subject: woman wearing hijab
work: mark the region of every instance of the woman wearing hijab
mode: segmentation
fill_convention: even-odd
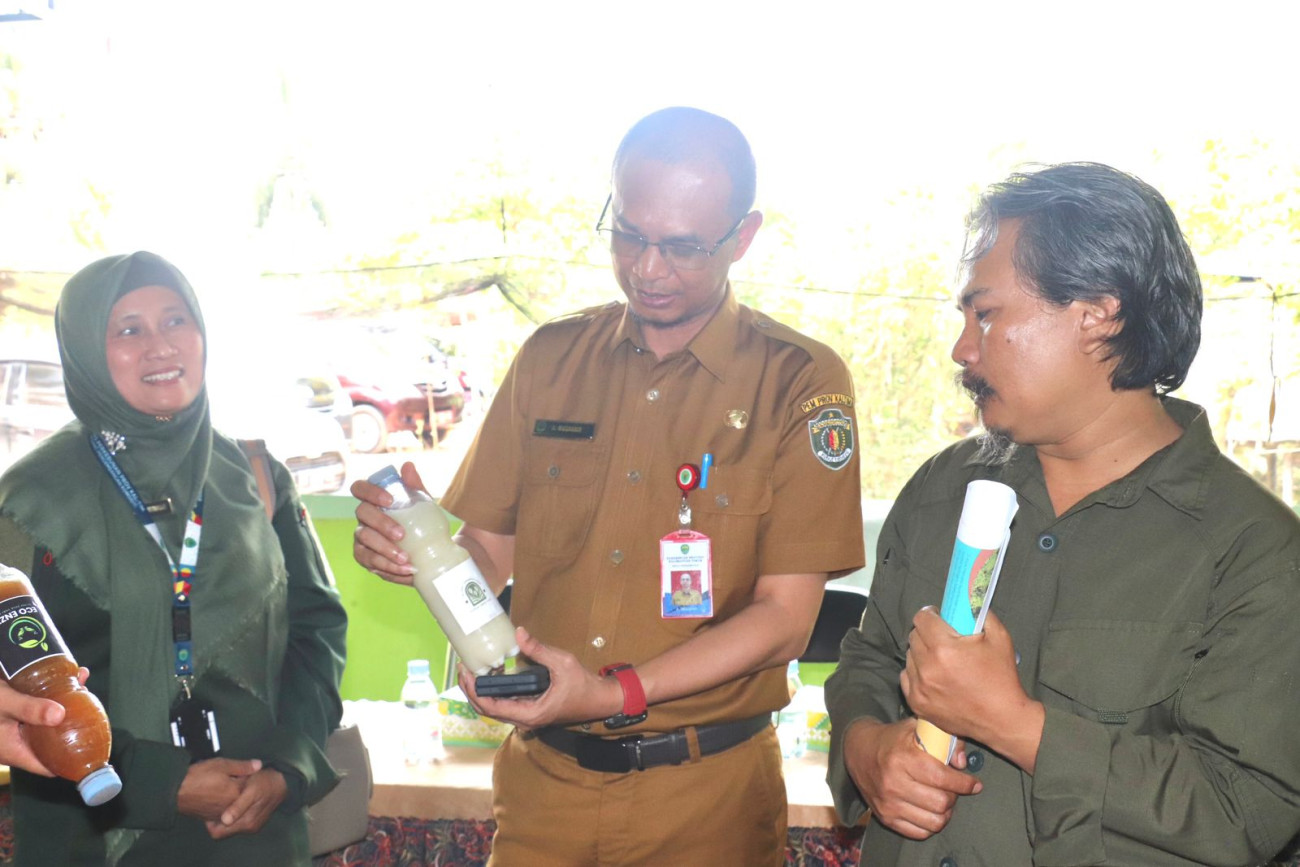
[[[345,613],[287,470],[274,461],[275,519],[269,521],[248,461],[237,443],[211,430],[204,378],[205,330],[196,297],[181,272],[155,254],[140,252],[96,261],[65,285],[54,317],[68,398],[76,418],[0,477],[0,561],[31,572],[34,585],[74,657],[91,671],[87,686],[106,705],[113,731],[112,762],[123,780],[122,794],[98,808],[82,805],[71,782],[14,769],[15,858],[22,867],[61,865],[309,865],[305,806],[323,796],[339,779],[321,750],[342,714],[338,686],[344,662]],[[188,746],[174,745],[173,720]],[[213,717],[218,740],[207,743]]]

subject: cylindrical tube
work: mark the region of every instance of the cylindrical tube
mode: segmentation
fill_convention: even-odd
[[[1018,508],[1015,492],[1009,486],[990,480],[976,480],[968,483],[962,512],[960,516],[940,613],[944,620],[963,636],[982,632],[983,620],[994,590],[1012,520]],[[924,720],[917,720],[917,740],[922,749],[945,762],[950,762],[958,739]]]

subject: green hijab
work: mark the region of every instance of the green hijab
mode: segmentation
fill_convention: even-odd
[[[114,458],[147,503],[170,496],[175,504],[167,530],[183,529],[185,516],[196,501],[209,467],[212,439],[206,384],[191,405],[166,422],[130,407],[117,391],[106,363],[106,335],[110,312],[118,300],[135,289],[156,285],[172,288],[187,305],[206,344],[207,336],[198,300],[187,280],[175,267],[154,253],[138,252],[132,255],[108,257],[88,265],[66,284],[56,309],[55,323],[68,401],[79,422],[92,433],[111,432],[124,438],[125,447]]]
[[[111,309],[118,299],[134,289],[155,284],[170,287],[186,302],[207,342],[198,301],[187,280],[174,266],[153,253],[141,252],[98,260],[73,276],[62,291],[55,318],[68,399],[76,418],[16,464],[0,480],[0,506],[33,540],[51,551],[62,574],[111,615],[109,692],[106,703],[112,724],[142,739],[169,742],[168,711],[180,688],[173,672],[171,573],[165,556],[143,527],[90,448],[90,436],[120,437],[123,445],[114,458],[147,503],[171,497],[174,514],[158,522],[172,557],[178,561],[185,520],[203,491],[203,527],[191,601],[195,676],[201,690],[204,677],[219,673],[273,708],[287,633],[284,560],[247,463],[236,444],[212,431],[205,387],[191,405],[166,422],[131,408],[117,391],[107,367],[105,338]]]

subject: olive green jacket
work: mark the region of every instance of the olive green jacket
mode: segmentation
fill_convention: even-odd
[[[216,709],[223,757],[257,758],[283,773],[288,787],[286,798],[258,833],[240,835],[213,842],[200,821],[177,813],[177,793],[190,763],[188,752],[171,744],[136,737],[116,726],[111,760],[125,784],[121,794],[101,807],[87,808],[81,803],[71,782],[14,771],[15,862],[22,867],[110,864],[106,838],[115,828],[141,832],[119,865],[309,865],[306,807],[329,791],[339,778],[323,754],[323,744],[342,714],[338,686],[343,669],[346,616],[312,528],[286,468],[272,460],[277,503],[273,523],[287,577],[284,600],[277,603],[287,621],[286,647],[237,646],[223,652],[266,661],[282,659],[278,673],[267,672],[276,683],[275,706],[267,706],[252,690],[220,673],[239,666],[213,667],[195,683],[195,695]],[[0,513],[0,561],[32,574],[35,588],[77,661],[91,670],[88,688],[103,700],[112,722],[114,703],[110,691],[109,612],[57,572],[57,563],[33,564],[34,541],[5,514]],[[220,576],[200,573],[200,580],[220,580]],[[267,551],[267,564],[278,557]],[[197,592],[193,605],[204,604]],[[250,478],[248,496],[255,496]],[[170,681],[158,688],[172,690]]]
[[[825,687],[833,729],[828,779],[841,817],[859,821],[867,808],[843,764],[842,734],[855,719],[869,717],[892,723],[908,713],[898,684],[912,619],[921,606],[940,603],[966,484],[979,477],[999,480],[1016,490],[1020,507],[992,606],[1015,640],[1022,686],[1046,707],[1046,719],[1033,777],[974,741],[968,744],[969,770],[983,781],[982,793],[959,799],[947,828],[925,841],[909,841],[876,823],[869,824],[863,844],[863,864],[1016,867],[1023,865],[1258,865],[1285,847],[1300,826],[1300,525],[1295,514],[1218,452],[1201,408],[1169,398],[1165,407],[1186,430],[1180,439],[1125,476],[1055,517],[1034,450],[1022,447],[1003,467],[980,464],[971,440],[949,448],[926,463],[903,489],[881,533],[872,595],[860,629],[846,635],[838,668]]]

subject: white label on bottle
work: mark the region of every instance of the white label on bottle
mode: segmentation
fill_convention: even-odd
[[[461,631],[467,635],[477,630],[503,612],[501,605],[490,589],[473,560],[468,559],[433,579],[432,584],[450,611]]]

